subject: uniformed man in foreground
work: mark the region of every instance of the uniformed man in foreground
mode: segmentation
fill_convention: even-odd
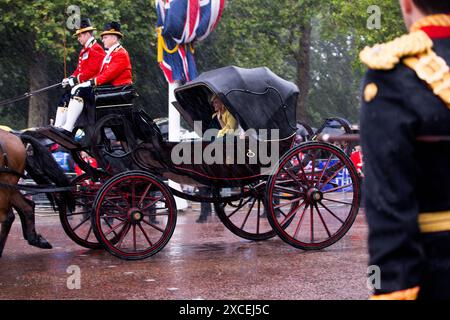
[[[67,135],[71,135],[77,120],[81,114],[84,106],[95,107],[93,102],[94,98],[93,87],[106,85],[121,86],[132,84],[132,70],[130,58],[128,53],[122,46],[120,41],[123,36],[120,23],[114,21],[105,25],[105,29],[101,34],[103,44],[107,52],[100,66],[98,74],[90,77],[89,80],[77,85],[72,89],[71,94],[72,98],[69,104],[66,123],[62,127],[62,132]]]
[[[365,78],[363,88],[363,102],[360,119],[365,178],[365,207],[369,230],[369,244],[370,264],[380,267],[381,284],[374,292],[373,299],[450,299],[450,143],[444,139],[433,143],[423,142],[422,136],[450,136],[450,1],[434,0],[400,0],[405,22],[411,33],[391,42],[361,51],[361,59],[370,69]]]
[[[90,79],[98,74],[102,65],[103,60],[106,54],[104,50],[97,42],[94,37],[94,31],[97,29],[93,27],[89,18],[83,18],[81,21],[80,26],[74,35],[82,46],[83,47],[79,54],[78,64],[76,69],[70,77],[63,79],[62,84],[63,88],[68,86],[73,87]],[[60,107],[58,107],[54,127],[61,127],[65,124],[67,115],[67,107],[65,104],[69,103],[70,97],[63,99]]]

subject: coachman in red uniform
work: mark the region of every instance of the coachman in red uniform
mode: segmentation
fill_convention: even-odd
[[[79,42],[83,47],[79,55],[77,68],[69,78],[65,78],[62,82],[62,86],[65,87],[69,86],[73,87],[78,84],[86,81],[97,75],[100,71],[103,60],[106,54],[104,50],[97,42],[94,37],[94,31],[96,30],[92,25],[89,18],[85,18],[81,20],[80,27],[73,36],[76,36]],[[69,99],[68,97],[66,101],[63,97],[62,106],[58,108],[55,123],[55,127],[61,127],[66,121],[67,110],[66,105]]]
[[[111,85],[115,86],[119,86],[132,84],[132,69],[130,59],[127,51],[120,45],[120,39],[124,36],[121,32],[121,27],[119,23],[114,21],[105,25],[105,31],[101,33],[102,41],[107,52],[100,66],[99,73],[95,76],[84,82],[75,86],[71,91],[72,97],[69,105],[66,123],[62,126],[63,133],[71,135],[73,129],[77,120],[82,113],[84,105],[93,106],[93,86]]]
[[[105,57],[101,67],[100,72],[94,79],[94,83],[96,86],[100,86],[108,84],[110,85],[117,86],[132,84],[132,68],[129,55],[125,48],[121,45],[119,41],[124,35],[120,32],[120,24],[116,22],[111,22],[105,26],[105,30],[101,35],[105,48],[109,50],[106,57]]]

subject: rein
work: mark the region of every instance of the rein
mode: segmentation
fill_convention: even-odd
[[[57,83],[47,87],[36,90],[37,91],[29,92],[25,93],[21,96],[0,101],[0,107],[6,105],[23,100],[27,99],[37,94],[45,92],[56,87],[61,86],[61,83]]]
[[[24,191],[29,192],[36,194],[41,193],[50,193],[63,192],[74,191],[73,187],[56,187],[52,185],[24,185],[20,184],[16,185],[12,185],[8,184],[0,183],[0,189],[2,188],[12,190]]]

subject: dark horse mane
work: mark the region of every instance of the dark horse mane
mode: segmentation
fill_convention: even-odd
[[[32,147],[32,151],[27,149],[26,170],[29,176],[39,185],[50,185],[54,184],[57,187],[70,187],[70,182],[63,170],[58,164],[46,147],[40,143],[39,138],[43,138],[38,133],[31,131],[27,131],[19,135],[20,138],[24,144],[30,144]],[[71,192],[60,192],[60,198],[56,197],[54,193],[47,193],[46,195],[54,208],[56,210],[55,203],[59,206],[67,204],[71,212],[75,207],[75,200]]]

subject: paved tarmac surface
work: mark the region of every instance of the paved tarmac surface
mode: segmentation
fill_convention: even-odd
[[[0,263],[0,299],[132,299],[163,300],[172,299],[195,300],[227,299],[260,300],[343,299],[367,299],[369,292],[366,286],[367,249],[366,245],[367,231],[363,210],[346,236],[333,246],[318,252],[305,252],[294,248],[276,238],[263,242],[252,242],[238,238],[224,227],[217,217],[211,217],[208,223],[200,224],[194,222],[199,213],[194,209],[179,215],[176,229],[170,242],[161,252],[143,261],[123,261],[102,250],[98,251],[87,250],[73,243],[65,234],[56,215],[39,214],[36,218],[38,231],[55,247],[51,250],[42,250],[29,246],[22,238],[20,220],[16,219]],[[81,289],[69,290],[67,284],[70,275],[66,270],[71,266],[79,266],[81,273]]]

